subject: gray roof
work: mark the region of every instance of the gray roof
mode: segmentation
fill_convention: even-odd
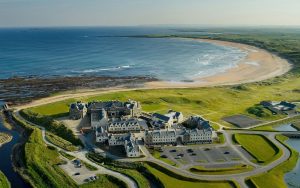
[[[152,116],[160,120],[167,122],[170,120],[170,117],[157,113],[154,113]]]
[[[139,121],[136,119],[129,119],[127,120],[118,120],[110,123],[109,126],[120,125],[127,125],[125,126],[132,125],[139,125]]]

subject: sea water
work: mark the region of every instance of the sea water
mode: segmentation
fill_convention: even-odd
[[[87,75],[91,76],[95,75],[100,76],[149,76],[168,81],[177,81],[190,80],[201,77],[217,74],[236,66],[246,55],[244,52],[236,48],[222,46],[190,39],[158,38],[154,38],[132,37],[135,36],[158,34],[182,34],[174,30],[163,28],[121,27],[109,27],[81,28],[71,27],[73,28],[20,28],[0,29],[0,78],[8,78],[16,76],[39,76],[43,77],[54,76],[78,76]]]

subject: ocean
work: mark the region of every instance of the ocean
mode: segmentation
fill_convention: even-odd
[[[243,57],[247,56],[244,52],[236,48],[220,46],[208,43],[187,39],[161,38],[149,38],[133,37],[131,36],[158,34],[183,34],[173,29],[145,27],[97,27],[91,28],[73,27],[71,28],[12,28],[0,29],[0,78],[4,79],[19,76],[36,76],[41,77],[64,76],[82,76],[86,75],[93,76],[111,76],[115,77],[126,76],[149,76],[168,81],[184,81],[216,74],[236,66]]]

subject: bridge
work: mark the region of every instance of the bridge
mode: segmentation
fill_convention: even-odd
[[[299,131],[295,131],[293,132],[284,132],[282,133],[283,135],[288,137],[291,138],[300,138],[300,132]]]

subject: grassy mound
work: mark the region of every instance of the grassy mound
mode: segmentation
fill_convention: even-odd
[[[253,167],[252,166],[240,164],[241,165],[236,165],[231,167],[225,168],[206,168],[202,166],[195,166],[189,169],[191,172],[199,174],[215,175],[226,174],[234,174],[249,171],[253,169]]]
[[[57,136],[54,134],[47,132],[46,133],[46,139],[53,144],[65,150],[70,151],[74,151],[78,150],[78,147],[74,146],[73,144],[68,141],[61,138],[62,137]]]
[[[256,163],[268,164],[279,157],[280,157],[282,151],[274,144],[264,136],[263,135],[249,134],[235,134],[234,136],[234,140],[239,144],[254,157]]]

